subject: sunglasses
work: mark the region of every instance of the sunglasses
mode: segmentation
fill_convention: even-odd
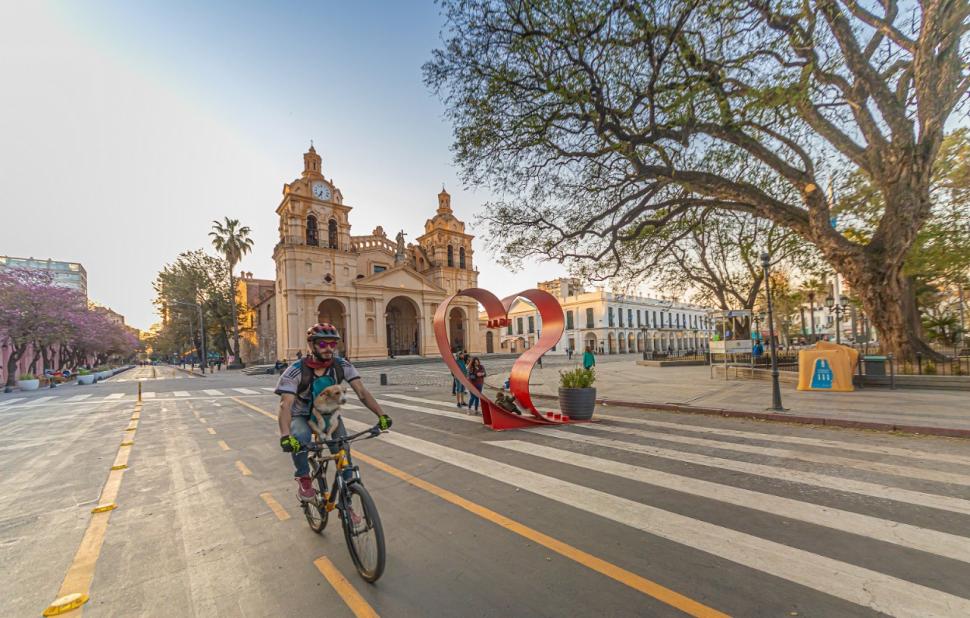
[[[322,340],[317,342],[316,343],[317,347],[321,349],[329,348],[334,349],[338,348],[339,341],[330,341]]]

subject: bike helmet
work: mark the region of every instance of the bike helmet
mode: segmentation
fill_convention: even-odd
[[[307,334],[307,341],[312,342],[318,339],[333,339],[340,340],[341,337],[336,327],[328,323],[317,323],[308,329]]]

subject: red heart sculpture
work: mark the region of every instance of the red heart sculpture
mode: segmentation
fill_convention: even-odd
[[[434,332],[441,356],[452,373],[462,384],[481,399],[483,422],[494,431],[540,425],[561,424],[573,421],[558,412],[548,412],[544,415],[535,408],[529,390],[529,381],[532,370],[539,358],[557,344],[564,330],[564,317],[562,309],[555,297],[543,290],[531,289],[508,296],[501,301],[489,291],[481,288],[468,288],[460,291],[449,297],[438,307],[434,317]],[[519,404],[531,412],[532,416],[519,415],[500,407],[476,388],[460,369],[451,351],[447,330],[447,317],[450,304],[457,296],[466,296],[474,299],[484,307],[488,317],[488,328],[506,327],[511,323],[507,313],[516,299],[522,297],[532,302],[538,310],[542,321],[542,329],[537,344],[524,352],[513,364],[510,377],[510,390]]]

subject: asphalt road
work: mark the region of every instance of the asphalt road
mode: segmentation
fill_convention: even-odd
[[[745,616],[970,616],[970,442],[953,439],[899,436],[607,408],[598,410],[599,423],[566,428],[494,433],[455,408],[447,388],[402,385],[380,388],[367,371],[364,377],[394,420],[393,431],[358,447],[363,478],[379,506],[388,542],[388,569],[375,586],[356,577],[336,517],[321,536],[310,531],[297,505],[291,462],[278,448],[272,377],[225,373],[199,379],[169,368],[138,368],[96,385],[0,396],[0,575],[4,584],[0,615],[37,616],[66,588],[87,583],[90,599],[80,612],[94,616],[262,616],[294,614],[413,616],[605,616],[728,615]],[[355,401],[343,412],[351,431],[373,423],[373,416]],[[91,515],[116,490],[115,511]],[[136,409],[135,393],[140,380],[144,403]],[[109,471],[126,458],[126,470]]]

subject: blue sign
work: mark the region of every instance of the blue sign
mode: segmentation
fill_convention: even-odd
[[[817,358],[812,376],[811,389],[831,389],[833,382],[833,373],[827,359],[821,358]]]

